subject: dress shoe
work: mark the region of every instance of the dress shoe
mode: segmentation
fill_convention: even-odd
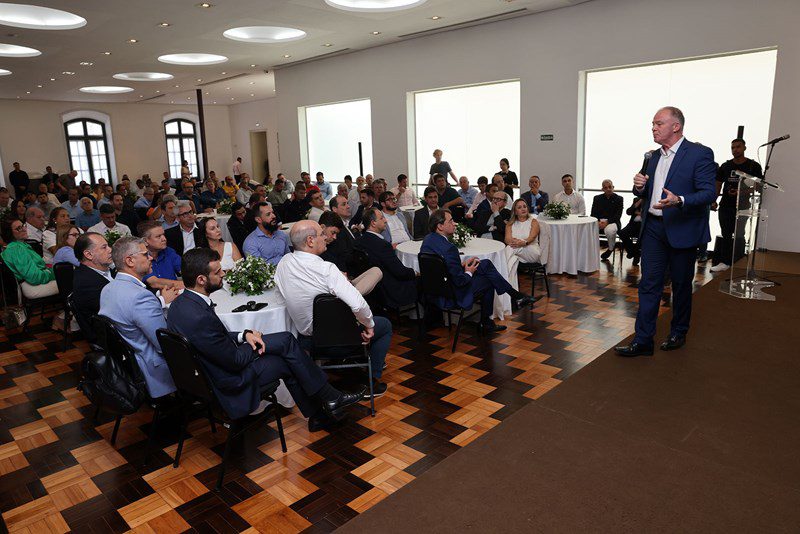
[[[636,255],[637,256],[634,256],[632,264],[634,266],[639,266],[640,260],[640,256]]]
[[[489,333],[500,332],[505,330],[508,328],[504,325],[498,325],[492,321],[481,324],[480,328],[481,328],[484,333]],[[523,300],[525,299],[520,299]]]
[[[350,393],[348,392],[343,392],[337,400],[331,401],[324,401],[322,405],[324,411],[327,415],[335,417],[340,410],[350,405],[355,404],[361,400],[367,387],[362,386],[358,391]]]
[[[640,344],[640,343],[633,342],[627,346],[619,346],[615,347],[616,354],[624,357],[653,356],[653,347]]]
[[[523,296],[516,300],[515,303],[518,310],[526,306],[532,306],[535,302],[535,298],[531,296]]]
[[[613,249],[609,249],[607,250],[601,254],[601,260],[607,260],[611,255],[613,251],[611,250]]]
[[[676,350],[680,348],[684,345],[686,340],[685,336],[671,335],[660,345],[660,349],[664,351]]]
[[[345,418],[343,417],[336,418],[326,414],[323,410],[312,416],[308,420],[308,428],[310,432],[315,432],[324,430],[327,431],[331,431],[336,427],[341,425]]]
[[[386,392],[388,388],[387,384],[379,381],[377,379],[373,379],[373,396],[376,398],[383,396]],[[364,385],[364,392],[361,399],[366,400],[370,400],[370,394],[369,390],[368,385]]]

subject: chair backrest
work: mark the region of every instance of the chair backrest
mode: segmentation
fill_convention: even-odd
[[[360,345],[362,341],[361,335],[362,327],[348,305],[338,298],[329,294],[320,294],[315,297],[313,305],[313,330],[312,339],[315,349],[327,349],[339,347],[352,347]]]
[[[14,274],[5,262],[0,259],[0,286],[2,286],[3,296],[3,302],[4,306],[14,305],[22,303],[21,289],[19,285],[19,282]]]
[[[371,261],[367,252],[357,247],[352,250],[351,255],[347,262],[348,275],[352,278],[358,277],[370,268],[372,267]]]
[[[135,358],[135,352],[120,334],[112,320],[104,316],[96,315],[94,318],[94,331],[96,335],[98,344],[112,357],[113,356],[134,381],[139,382],[144,381],[141,371]]]
[[[31,246],[31,247],[35,252],[41,256],[42,254],[43,256],[43,246],[42,242],[35,240],[30,239],[32,240],[25,240],[26,243]]]
[[[548,263],[550,250],[551,237],[550,227],[548,224],[540,219],[539,222],[540,231],[538,239],[541,253],[540,254],[540,264],[545,265]]]
[[[209,401],[214,401],[216,397],[206,373],[201,364],[197,351],[185,337],[178,333],[165,329],[157,329],[156,335],[162,350],[162,354],[168,366],[175,385],[179,392],[193,398]]]
[[[73,289],[74,266],[70,263],[66,262],[60,262],[54,265],[53,264],[53,269],[59,292],[60,297],[66,302],[67,297],[69,296]]]
[[[97,343],[97,337],[96,330],[93,326],[91,317],[87,317],[82,313],[79,310],[74,301],[74,296],[71,292],[67,298],[67,304],[69,307],[71,313],[77,322],[80,330],[86,339],[91,344]]]
[[[420,253],[418,256],[421,280],[422,282],[422,290],[425,295],[445,298],[451,300],[456,300],[455,293],[443,258],[437,254],[427,253]]]

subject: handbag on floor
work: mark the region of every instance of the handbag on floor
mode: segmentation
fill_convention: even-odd
[[[142,389],[142,385],[135,382],[124,370],[115,359],[102,352],[93,352],[86,355],[82,362],[82,376],[77,388],[85,394],[95,405],[100,406],[106,411],[119,415],[129,415],[136,412],[145,400],[145,395]]]

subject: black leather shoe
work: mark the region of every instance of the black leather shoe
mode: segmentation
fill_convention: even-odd
[[[611,255],[613,250],[609,249],[607,250],[601,254],[601,260],[607,260]]]
[[[341,417],[337,418],[330,416],[323,410],[308,419],[308,427],[310,432],[315,432],[323,430],[330,431],[341,425],[345,418],[346,417]]]
[[[632,264],[634,266],[639,266],[640,260],[640,256],[636,255],[637,256],[634,256]]]
[[[615,347],[616,354],[624,357],[653,356],[653,346],[647,346],[634,342],[627,346],[619,346]]]
[[[490,322],[482,324],[480,328],[482,329],[484,333],[489,333],[500,332],[505,330],[508,328],[504,325],[498,325],[495,323],[490,321]],[[524,298],[520,300],[525,300]]]
[[[335,401],[324,401],[322,405],[323,409],[326,414],[335,418],[338,412],[349,405],[355,404],[361,400],[367,388],[362,386],[358,391],[349,393],[344,391],[341,396]]]
[[[532,306],[535,302],[535,300],[537,300],[530,296],[524,296],[516,300],[516,305],[518,309],[520,309],[526,306]]]
[[[373,394],[375,398],[381,397],[387,392],[388,386],[384,383],[374,379],[373,382]],[[370,394],[368,385],[364,385],[364,392],[362,396],[362,400],[370,400]]]
[[[686,341],[685,336],[671,335],[660,345],[660,350],[667,351],[676,350],[680,348],[684,345]]]

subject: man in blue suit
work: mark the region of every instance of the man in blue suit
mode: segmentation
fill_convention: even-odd
[[[429,222],[430,233],[423,240],[420,253],[435,254],[443,258],[455,292],[456,303],[439,297],[435,303],[439,308],[459,306],[466,309],[470,309],[477,298],[481,303],[481,326],[485,332],[496,332],[505,330],[507,326],[495,324],[491,319],[494,293],[503,294],[508,293],[520,307],[533,303],[532,297],[523,294],[513,288],[497,271],[492,262],[486,259],[480,260],[474,257],[467,258],[462,263],[457,247],[447,239],[455,233],[456,225],[449,210],[439,209],[431,214]]]
[[[261,388],[282,378],[302,413],[309,418],[309,430],[314,431],[326,428],[338,419],[338,414],[342,408],[360,401],[365,392],[365,387],[355,393],[343,393],[329,385],[325,374],[301,348],[292,333],[284,332],[263,335],[257,331],[229,332],[214,311],[210,295],[221,288],[224,272],[221,267],[219,253],[207,248],[197,248],[186,253],[182,258],[181,269],[186,290],[171,305],[168,320],[169,328],[185,336],[199,352],[201,360],[223,409],[234,419],[244,417],[258,408],[262,393]]]
[[[639,305],[633,342],[629,345],[617,347],[616,352],[621,356],[631,357],[653,354],[653,344],[660,300],[663,289],[665,272],[668,268],[672,279],[673,313],[669,336],[661,345],[661,350],[674,350],[683,347],[690,323],[692,288],[697,248],[710,240],[708,219],[709,207],[715,198],[715,180],[717,169],[712,150],[700,144],[690,142],[683,137],[684,114],[676,107],[665,107],[658,111],[652,122],[653,140],[662,147],[653,153],[646,168],[646,174],[639,173],[634,178],[634,194],[642,198],[642,228],[639,240],[641,247],[642,275],[639,287]]]
[[[541,213],[549,202],[549,198],[548,194],[540,189],[541,185],[540,178],[535,175],[530,177],[529,182],[529,190],[521,195],[528,205],[529,209],[532,214],[537,214]]]
[[[158,398],[176,391],[168,366],[161,355],[160,346],[156,337],[156,329],[167,328],[161,301],[142,283],[142,278],[151,272],[151,258],[144,240],[136,237],[126,236],[116,241],[112,249],[112,258],[118,271],[116,277],[103,288],[101,293],[99,314],[114,322],[121,336],[132,348],[147,385],[151,398]],[[162,293],[165,303],[170,303],[178,294],[176,289],[165,289]]]

